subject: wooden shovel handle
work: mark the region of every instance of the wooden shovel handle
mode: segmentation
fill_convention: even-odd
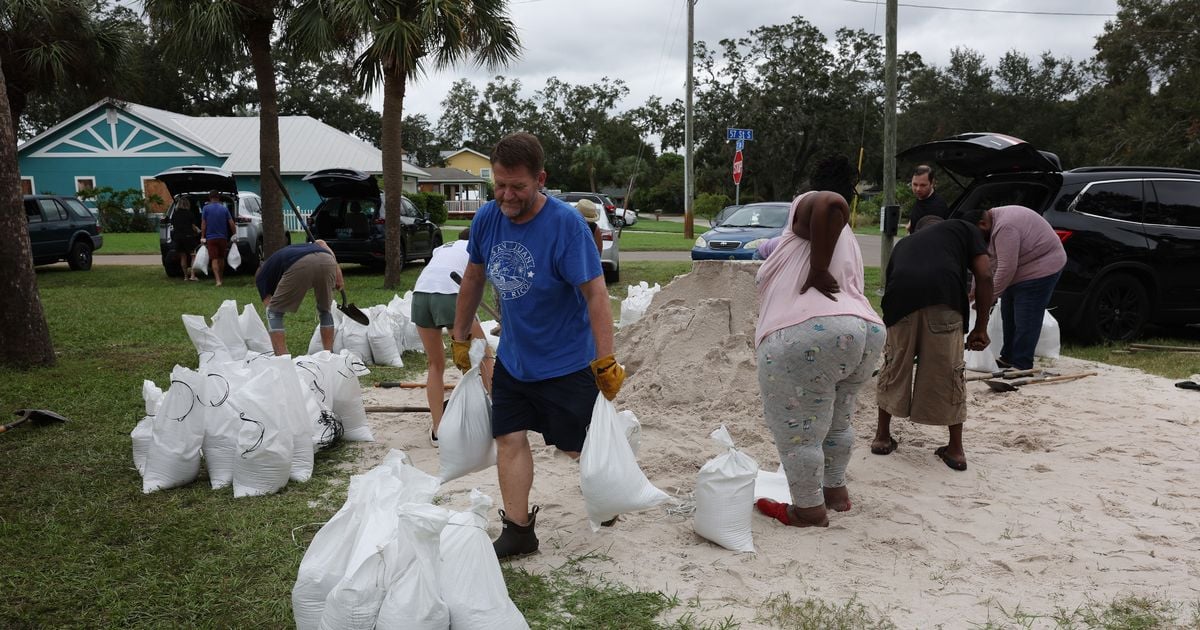
[[[1090,376],[1096,376],[1097,372],[1087,372],[1083,373],[1066,375],[1052,377],[1040,378],[1035,380],[1031,380],[1023,383],[1017,382],[1012,384],[1019,386],[1023,386],[1074,380]]]

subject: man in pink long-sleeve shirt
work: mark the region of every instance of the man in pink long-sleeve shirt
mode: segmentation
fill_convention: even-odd
[[[1003,299],[1001,310],[1004,336],[999,362],[1002,366],[1023,369],[1032,369],[1034,353],[1040,334],[1044,312],[1049,303],[1055,286],[1067,259],[1061,240],[1050,225],[1040,214],[1026,207],[1013,205],[996,207],[989,210],[976,209],[966,212],[962,218],[977,225],[989,240],[989,254],[994,264],[994,295]]]

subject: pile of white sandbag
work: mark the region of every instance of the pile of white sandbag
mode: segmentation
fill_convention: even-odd
[[[407,291],[403,297],[397,295],[386,305],[377,305],[364,309],[370,321],[369,325],[364,326],[345,316],[336,309],[332,310],[335,332],[333,351],[338,352],[344,349],[353,353],[365,364],[383,365],[395,367],[403,367],[401,356],[405,351],[425,352],[416,327],[411,318],[412,291]],[[323,349],[319,326],[314,329],[307,352],[314,354]]]
[[[964,350],[965,369],[980,372],[994,372],[1000,369],[996,361],[1004,342],[1003,323],[999,301],[990,314],[987,330],[990,343],[983,351]],[[1043,314],[1042,325],[1034,356],[1057,360],[1061,355],[1061,333],[1057,320],[1047,309]],[[974,326],[977,315],[973,307],[970,312],[967,335]]]
[[[224,359],[215,351],[195,370],[176,365],[165,393],[148,380],[142,385],[146,414],[131,433],[134,462],[143,480],[143,493],[191,484],[198,476],[203,459],[213,490],[232,486],[235,498],[275,493],[290,481],[304,482],[311,478],[315,451],[339,436],[349,440],[372,440],[362,402],[358,376],[366,371],[350,353],[336,355],[326,352],[300,357],[253,355],[241,360]]]
[[[645,314],[654,296],[661,290],[661,286],[656,282],[651,288],[644,280],[637,285],[628,285],[627,296],[620,305],[619,327],[627,326],[635,322]]]
[[[486,530],[487,513],[493,501],[476,489],[471,492],[471,508],[459,513],[431,504],[440,484],[437,479],[413,467],[404,452],[392,450],[380,466],[351,478],[347,500],[340,510],[315,535],[302,560],[292,594],[294,619],[299,630],[332,629],[344,630],[484,628],[498,630],[527,630],[525,619],[509,598],[500,568]]]
[[[751,522],[755,497],[755,486],[760,467],[753,458],[737,450],[726,427],[722,425],[709,436],[726,452],[710,460],[699,471],[695,492],[696,506],[694,517],[694,529],[699,535],[732,551],[754,552]]]

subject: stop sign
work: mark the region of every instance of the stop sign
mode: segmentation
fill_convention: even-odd
[[[736,151],[733,161],[733,180],[735,185],[739,185],[742,178],[743,170],[743,157],[741,151]]]

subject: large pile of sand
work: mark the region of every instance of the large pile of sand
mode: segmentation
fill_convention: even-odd
[[[734,618],[749,628],[763,598],[778,593],[842,602],[853,597],[883,612],[901,627],[964,626],[997,617],[999,607],[1043,613],[1131,593],[1187,602],[1200,597],[1200,452],[1200,395],[1139,371],[1063,358],[1052,366],[1063,373],[1092,369],[1100,375],[1073,382],[1029,387],[1003,396],[972,383],[965,437],[970,469],[952,472],[931,453],[945,441],[945,429],[894,422],[900,448],[891,457],[872,456],[867,448],[874,426],[874,380],[863,389],[854,423],[858,436],[848,474],[853,510],[832,515],[829,529],[794,529],[756,514],[753,525],[757,554],[734,554],[696,537],[689,520],[660,509],[625,516],[616,528],[591,533],[578,484],[578,465],[533,438],[536,472],[531,501],[544,506],[538,524],[542,553],[518,562],[542,572],[595,549],[613,560],[588,567],[636,588],[658,590],[701,602],[700,619]],[[618,333],[617,354],[630,373],[617,405],[634,411],[644,424],[640,462],[654,484],[686,501],[701,465],[716,453],[706,435],[724,422],[739,446],[767,469],[775,470],[779,457],[761,416],[753,348],[756,305],[752,263],[706,263],[662,289],[642,320]],[[422,469],[437,472],[436,451],[426,443],[427,415],[373,415],[372,428],[380,441],[365,452],[363,467],[375,465],[386,448],[405,448]],[[453,505],[465,505],[465,493],[475,486],[500,500],[494,468],[452,482],[443,490]],[[421,390],[366,390],[368,404],[424,404]]]

